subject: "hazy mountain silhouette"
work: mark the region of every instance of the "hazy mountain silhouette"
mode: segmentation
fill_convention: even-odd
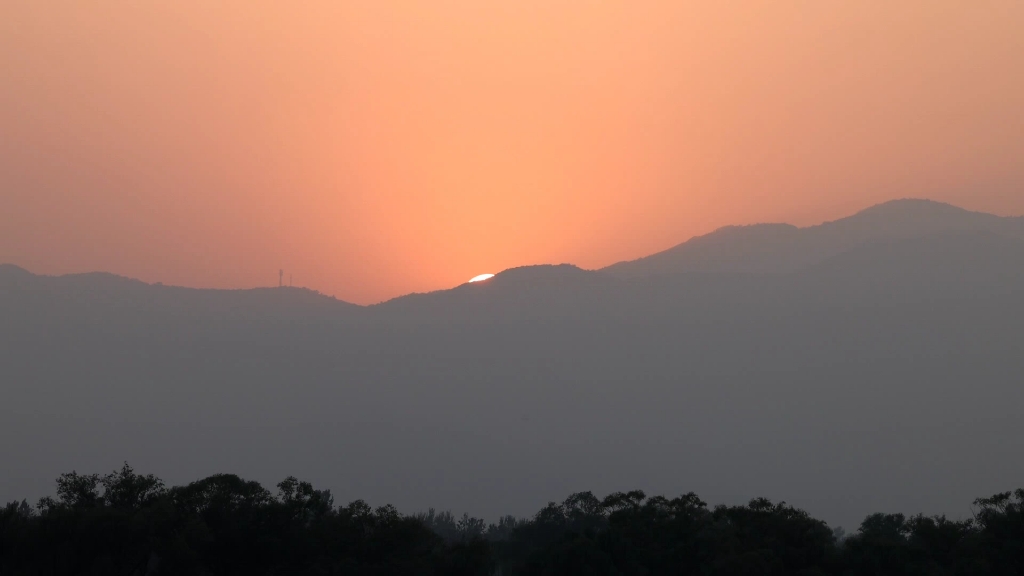
[[[341,501],[351,495],[412,510],[433,506],[485,516],[532,512],[537,504],[585,488],[603,493],[639,487],[658,493],[698,492],[708,500],[736,502],[762,495],[790,502],[832,522],[851,526],[876,509],[968,514],[963,503],[1014,484],[1023,474],[1024,424],[1019,417],[1024,369],[1024,239],[1021,220],[978,214],[928,202],[895,202],[816,228],[769,226],[726,229],[647,259],[592,272],[567,265],[515,268],[486,281],[361,308],[302,289],[198,290],[152,285],[104,274],[44,277],[10,266],[0,267],[0,369],[4,385],[0,413],[0,450],[9,473],[0,477],[0,499],[30,496],[63,470],[114,468],[126,459],[176,484],[224,470],[270,482],[284,469],[332,489]]]
[[[499,319],[520,319],[572,315],[610,293],[611,288],[621,283],[598,272],[583,270],[571,264],[518,267],[501,272],[485,282],[468,283],[450,290],[404,296],[370,307],[372,313],[382,318],[427,319],[448,323],[461,321],[478,322],[489,322]]]
[[[637,260],[615,264],[604,269],[607,273],[622,277],[634,277],[691,272],[752,272],[759,273],[792,272],[853,249],[862,243],[913,238],[953,232],[986,232],[1016,238],[1024,238],[1024,218],[1008,218],[968,211],[945,204],[924,200],[897,200],[870,208],[848,218],[803,229],[789,225],[771,224],[723,228],[708,235],[695,238],[668,250]]]

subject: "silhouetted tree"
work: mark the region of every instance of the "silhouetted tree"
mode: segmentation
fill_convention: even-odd
[[[856,533],[848,536],[786,504],[757,498],[742,506],[719,506],[711,509],[693,493],[670,499],[637,491],[616,493],[600,499],[590,492],[574,493],[560,503],[550,503],[527,521],[508,516],[489,526],[465,513],[458,519],[449,511],[403,516],[393,506],[372,507],[361,499],[336,507],[332,494],[291,476],[278,483],[276,496],[255,482],[222,473],[168,490],[156,476],[137,474],[126,462],[120,470],[102,476],[67,473],[58,477],[55,497],[41,499],[38,514],[23,500],[0,507],[0,575],[122,575],[135,576],[190,574],[243,575],[454,575],[461,576],[574,575],[824,575],[1003,576],[1024,574],[1024,489],[977,500],[975,518],[961,521],[938,517],[874,514],[865,519]]]

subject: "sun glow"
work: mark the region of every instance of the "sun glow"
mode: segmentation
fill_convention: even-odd
[[[476,276],[469,280],[470,283],[478,282],[490,279],[490,278],[494,277],[494,274],[488,274],[483,274]]]

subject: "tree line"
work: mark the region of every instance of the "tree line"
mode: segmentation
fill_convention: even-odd
[[[1024,575],[1024,489],[975,500],[973,518],[960,520],[898,514],[873,514],[850,536],[786,504],[758,498],[743,506],[710,506],[692,493],[671,499],[635,491],[599,498],[589,492],[575,493],[562,502],[549,504],[528,520],[507,516],[489,525],[479,519],[435,511],[405,516],[391,506],[373,508],[361,500],[337,506],[331,493],[289,476],[272,491],[232,474],[220,474],[170,489],[156,476],[138,474],[127,464],[107,475],[68,473],[57,478],[56,496],[43,498],[33,507],[25,501],[8,503],[0,512],[0,575],[95,575],[151,576],[162,575],[497,575],[592,575],[597,576],[718,575]]]

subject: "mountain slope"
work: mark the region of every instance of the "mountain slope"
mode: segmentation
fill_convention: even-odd
[[[923,200],[898,200],[870,208],[850,217],[816,226],[801,229],[789,225],[771,224],[724,228],[705,236],[696,238],[668,250],[637,260],[617,263],[602,270],[606,273],[620,277],[637,277],[694,272],[720,272],[777,273],[791,272],[818,263],[868,242],[912,238],[954,232],[986,232],[1014,238],[1024,238],[1024,218],[1005,218],[987,214],[971,212],[945,204]]]

